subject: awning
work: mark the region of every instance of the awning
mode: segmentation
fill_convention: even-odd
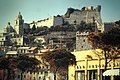
[[[112,76],[110,75],[116,76],[120,76],[120,69],[114,69],[112,70],[106,70],[103,74],[103,76]]]

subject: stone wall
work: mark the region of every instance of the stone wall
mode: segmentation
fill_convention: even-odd
[[[89,41],[88,43],[88,38],[87,37],[89,33],[90,32],[82,32],[82,33],[78,31],[77,33],[76,31],[76,51],[83,50],[87,50],[92,49],[92,45],[90,45]]]
[[[102,23],[101,16],[100,11],[101,13],[101,6],[97,6],[94,10],[92,6],[90,7],[84,7],[80,10],[71,8],[69,9],[68,10],[64,16],[64,21],[66,21],[70,23],[71,24],[76,24],[74,23],[78,24],[82,23],[80,22],[83,21],[87,23],[93,23],[94,19],[101,23]]]

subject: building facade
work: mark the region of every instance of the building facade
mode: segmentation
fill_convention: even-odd
[[[72,55],[73,53],[76,57],[76,65],[69,66],[68,71],[69,79],[67,80],[103,80],[103,75],[105,64],[104,58],[103,55],[102,55],[100,50],[83,50],[85,51],[80,51],[72,52]],[[120,56],[116,57],[118,58],[112,60],[108,65],[107,63],[107,68],[108,70],[115,69],[119,69],[120,67],[120,62],[119,64],[120,60]],[[119,80],[120,78],[119,76],[116,76],[112,77],[114,76],[109,77],[111,76],[107,77],[107,80]]]
[[[10,39],[8,35],[8,33],[0,33],[0,46],[9,46],[10,44]]]
[[[76,33],[74,32],[66,32],[62,31],[60,32],[52,32],[49,34],[47,34],[46,39],[47,41],[45,42],[48,42],[50,48],[64,48],[68,49],[68,50],[73,48],[74,50],[75,46],[75,37]]]

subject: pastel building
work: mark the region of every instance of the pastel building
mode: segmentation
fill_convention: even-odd
[[[68,80],[103,80],[104,66],[105,66],[104,62],[105,63],[103,55],[102,55],[100,50],[83,50],[85,51],[80,51],[72,52],[72,55],[73,53],[76,57],[76,65],[69,66],[68,74],[69,78]],[[117,55],[119,56],[114,59],[108,64],[107,65],[107,69],[110,70],[117,69],[119,72],[120,66],[120,55]],[[110,72],[106,74],[107,76],[107,80],[118,80],[120,79],[120,75],[118,71],[118,74],[114,75],[114,77],[108,74],[110,73],[112,72]]]
[[[26,71],[23,73],[22,80],[53,80],[53,75],[50,71],[49,69],[50,69],[49,63],[47,62],[46,61],[43,57],[44,54],[47,50],[48,52],[48,49],[44,50],[37,50],[37,48],[35,47],[19,47],[17,51],[9,51],[6,53],[6,57],[15,57],[21,55],[26,55],[30,57],[34,57],[41,61],[40,65],[38,65],[37,69],[33,71],[29,72],[31,71]],[[14,80],[21,80],[21,74],[22,72],[20,70],[16,69],[14,69],[15,71]],[[2,70],[0,70],[0,73],[2,73]],[[0,76],[2,76],[1,74]]]

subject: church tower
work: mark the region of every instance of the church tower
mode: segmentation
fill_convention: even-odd
[[[14,27],[16,34],[23,35],[24,33],[23,27],[24,23],[24,19],[23,21],[22,16],[20,12],[19,12],[18,16],[16,18]]]

